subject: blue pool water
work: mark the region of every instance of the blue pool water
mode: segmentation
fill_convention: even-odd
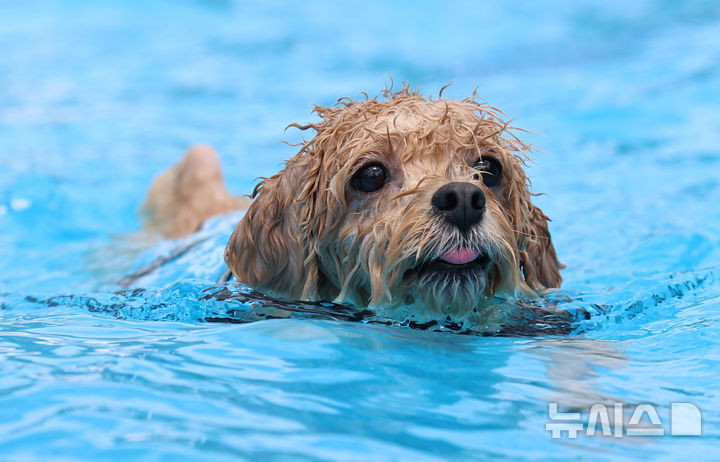
[[[586,1],[549,6],[542,2],[451,2],[419,8],[417,2],[293,2],[171,1],[23,2],[11,0],[0,3],[0,412],[0,460],[453,460],[458,459],[557,460],[715,459],[720,436],[720,9],[716,2]],[[221,301],[213,281],[224,242],[217,232],[203,242],[196,256],[135,284],[144,290],[123,290],[118,281],[144,263],[170,252],[175,242],[149,242],[142,236],[136,211],[153,176],[174,162],[191,143],[211,143],[221,155],[229,188],[238,194],[251,191],[256,177],[271,175],[294,150],[280,141],[298,142],[300,135],[285,125],[312,120],[311,106],[382,89],[389,74],[432,93],[454,80],[444,96],[465,97],[477,86],[479,95],[511,116],[540,151],[529,171],[539,204],[552,219],[551,230],[559,256],[566,265],[563,288],[549,295],[567,309],[584,308],[594,314],[568,335],[515,338],[462,335],[309,315],[239,324],[226,322],[258,300]],[[622,403],[626,420],[638,404],[653,405],[662,421],[665,436],[588,436],[551,438],[548,403],[557,403],[561,412],[581,411],[585,423],[592,405]],[[691,403],[702,412],[702,436],[670,436],[670,403]]]

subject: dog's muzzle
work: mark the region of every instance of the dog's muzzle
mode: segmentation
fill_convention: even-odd
[[[481,220],[485,209],[486,199],[484,194],[480,187],[474,184],[466,182],[453,182],[445,185],[439,188],[432,197],[431,204],[436,211],[443,216],[446,221],[456,227],[462,232],[467,232],[470,228]]]

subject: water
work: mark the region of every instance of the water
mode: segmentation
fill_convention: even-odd
[[[720,174],[720,8],[714,2],[569,2],[551,7],[535,2],[455,2],[418,8],[416,3],[264,2],[260,5],[208,0],[175,2],[2,2],[0,6],[0,352],[0,457],[4,460],[167,460],[280,459],[429,460],[501,458],[510,460],[680,458],[712,460],[720,432]],[[279,141],[298,142],[300,133],[282,129],[291,122],[311,120],[311,104],[332,104],[339,96],[381,91],[388,74],[434,93],[451,80],[455,82],[443,95],[462,98],[474,90],[535,134],[527,136],[541,151],[529,171],[539,204],[552,219],[551,230],[559,256],[566,265],[563,288],[550,295],[568,309],[583,308],[594,314],[568,335],[529,337],[484,337],[333,318],[328,305],[289,319],[246,318],[251,323],[207,322],[237,320],[256,300],[225,302],[211,296],[223,239],[215,235],[196,250],[205,257],[171,265],[142,284],[144,291],[123,290],[117,282],[135,268],[168,252],[174,244],[141,240],[136,210],[154,174],[173,163],[190,143],[210,142],[220,152],[231,191],[250,192],[256,177],[271,175],[294,150]],[[551,401],[565,411],[586,410],[594,403],[623,403],[627,418],[636,404],[656,405],[666,436],[553,438],[545,428]],[[673,402],[691,402],[702,411],[703,437],[670,436],[668,410]]]

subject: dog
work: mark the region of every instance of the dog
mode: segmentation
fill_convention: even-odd
[[[476,95],[460,100],[426,98],[406,85],[399,92],[388,88],[377,97],[356,100],[342,98],[332,107],[314,106],[320,122],[290,126],[315,132],[277,174],[262,180],[251,195],[253,199],[229,240],[225,252],[226,263],[238,281],[270,295],[299,300],[326,301],[385,310],[400,307],[443,315],[463,316],[487,306],[494,297],[532,297],[561,284],[560,268],[548,228],[548,217],[533,203],[525,168],[531,147],[520,139],[498,109],[477,100]],[[186,234],[210,215],[247,206],[229,196],[223,185],[218,161],[205,161],[209,148],[195,148],[184,161],[152,187],[145,206],[151,227],[173,237]],[[179,217],[180,227],[170,217]]]

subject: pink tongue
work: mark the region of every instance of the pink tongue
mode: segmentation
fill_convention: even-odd
[[[474,249],[459,249],[455,250],[451,250],[447,251],[440,256],[441,259],[449,263],[457,265],[468,263],[474,260],[479,256],[480,252]]]

